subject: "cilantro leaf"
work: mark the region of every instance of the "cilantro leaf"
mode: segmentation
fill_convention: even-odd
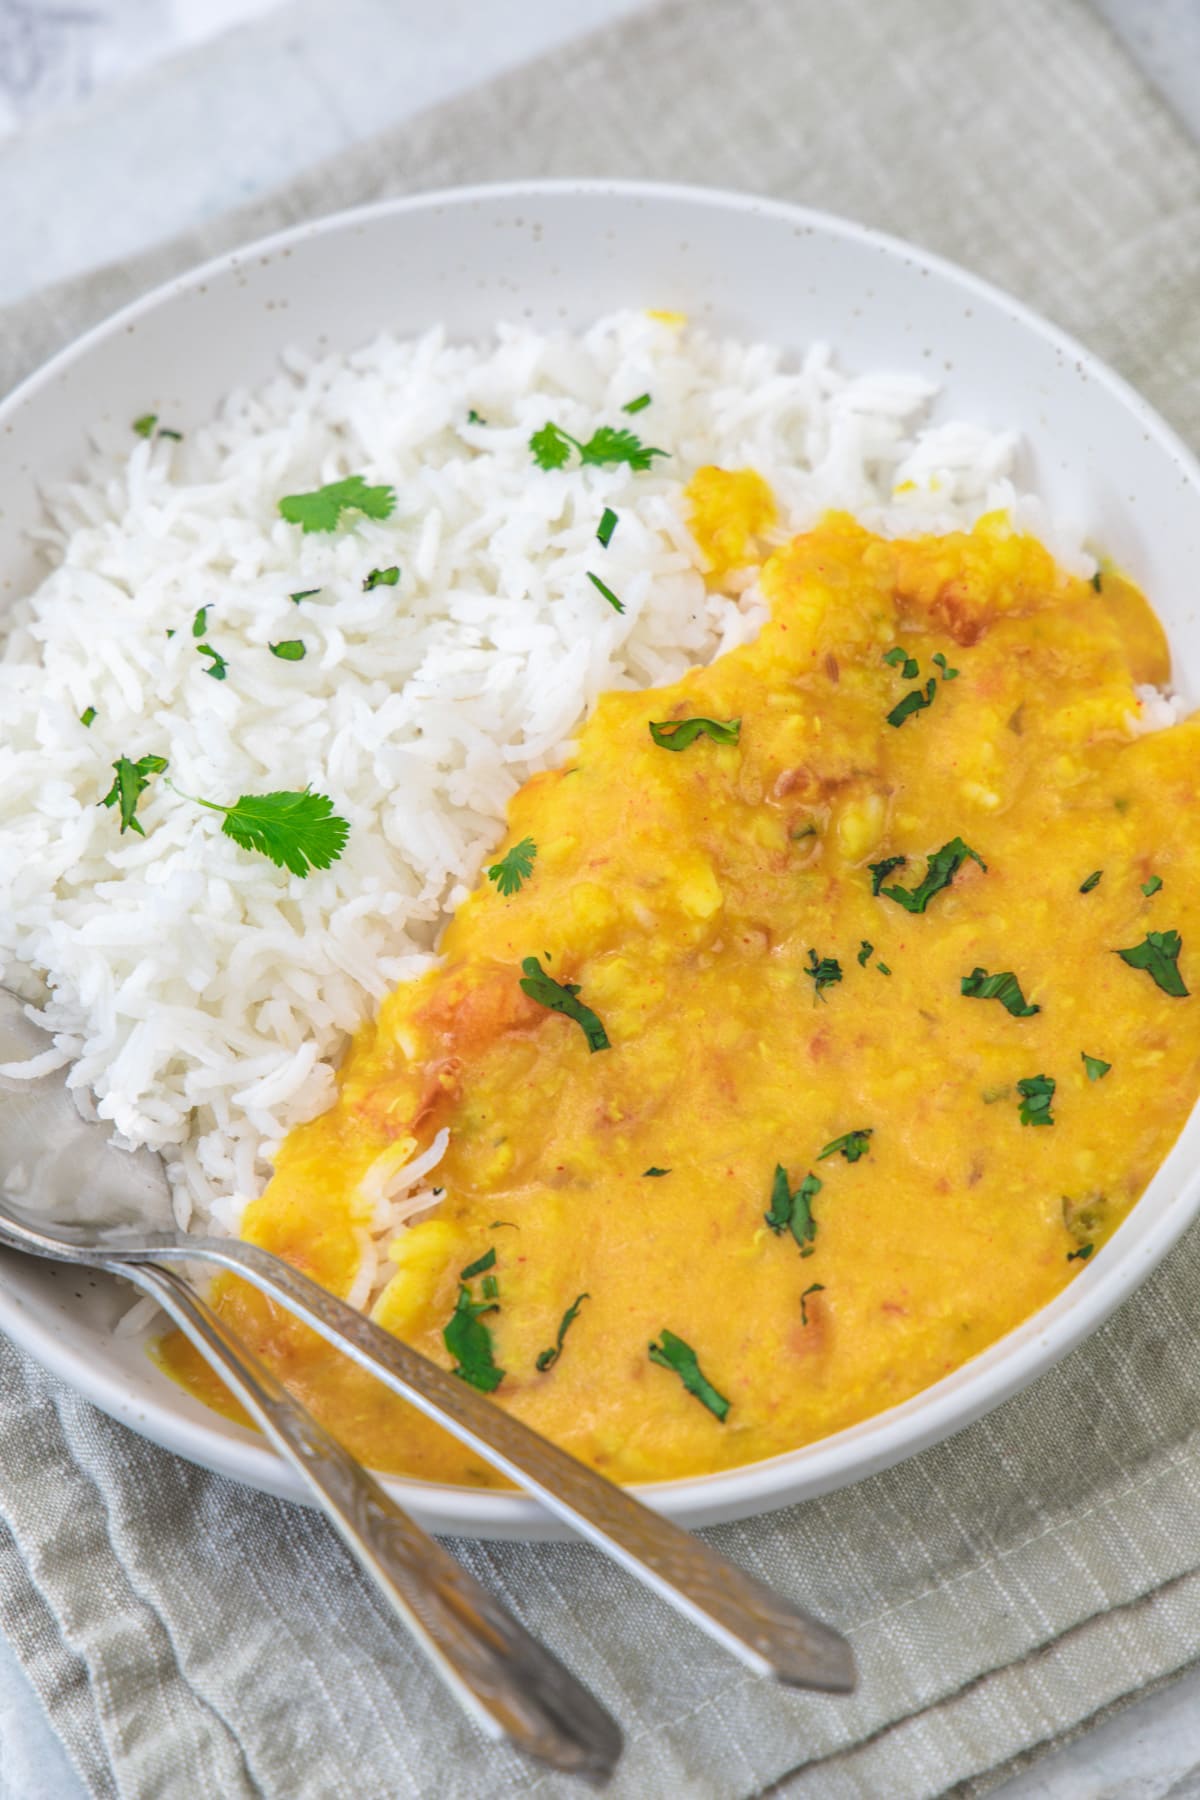
[[[226,659],[206,642],[200,642],[195,645],[197,653],[210,659],[210,665],[203,673],[218,681],[224,681],[227,675],[228,665]]]
[[[597,539],[603,547],[607,548],[611,541],[612,536],[618,522],[618,515],[611,507],[606,507],[602,515],[596,534]]]
[[[1085,1052],[1081,1052],[1081,1058],[1084,1063],[1088,1080],[1094,1082],[1103,1078],[1111,1070],[1111,1064],[1098,1058],[1090,1056]]]
[[[371,591],[380,586],[394,587],[398,584],[400,577],[400,571],[399,566],[393,565],[386,568],[376,568],[371,570],[362,582],[362,591]]]
[[[941,652],[933,654],[932,661],[940,669],[943,682],[948,682],[957,678],[960,672],[957,668],[953,669],[948,666],[946,657]]]
[[[1016,975],[1010,971],[989,974],[984,968],[976,967],[969,976],[961,978],[961,992],[964,996],[999,1000],[1012,1017],[1031,1017],[1041,1010],[1040,1005],[1026,1003]]]
[[[689,748],[702,734],[719,745],[738,745],[740,737],[740,718],[722,721],[696,717],[687,719],[649,723],[650,734],[655,744],[667,750],[678,752]]]
[[[494,882],[502,896],[508,897],[519,891],[524,881],[530,877],[538,846],[527,836],[510,849],[504,857],[487,869],[488,878]]]
[[[294,604],[298,604],[303,600],[318,595],[322,590],[318,588],[309,590],[302,590],[290,593],[289,598]]]
[[[1021,1124],[1031,1126],[1049,1126],[1055,1123],[1050,1109],[1056,1087],[1056,1081],[1042,1074],[1033,1077],[1019,1080],[1016,1085],[1021,1098],[1019,1115]]]
[[[859,1128],[846,1133],[827,1144],[819,1154],[816,1160],[824,1160],[840,1152],[848,1162],[854,1163],[866,1154],[870,1147],[867,1141],[873,1133],[873,1128]]]
[[[120,834],[130,829],[144,836],[144,829],[135,814],[142,795],[150,785],[150,776],[164,772],[168,766],[167,759],[155,754],[149,754],[135,760],[122,756],[112,764],[115,774],[115,780],[110,790],[99,803],[109,808],[118,805],[120,812]]]
[[[624,604],[608,585],[592,572],[587,571],[587,578],[602,596],[618,614],[623,614],[625,610]]]
[[[586,442],[578,440],[552,421],[530,436],[529,445],[538,466],[545,470],[561,469],[569,460],[572,448],[579,453],[581,466],[625,463],[634,471],[649,471],[654,457],[665,457],[668,453],[660,449],[644,445],[634,433],[625,428],[599,427]]]
[[[296,662],[304,659],[306,655],[306,646],[302,640],[284,640],[277,643],[268,644],[272,655],[279,659],[292,662]]]
[[[911,913],[924,913],[931,898],[945,888],[949,887],[965,860],[972,858],[985,873],[988,867],[982,858],[959,837],[955,837],[928,858],[926,874],[920,884],[912,890],[896,885],[881,889],[882,893]]]
[[[266,855],[274,864],[304,878],[312,868],[326,869],[341,856],[350,830],[348,822],[333,812],[332,800],[307,788],[301,791],[278,791],[260,795],[243,795],[229,807],[201,799],[195,803],[225,815],[222,829],[240,848]]]
[[[908,680],[915,680],[919,673],[919,665],[916,659],[910,656],[906,650],[898,645],[882,655],[882,659],[884,663],[894,667],[900,666],[902,678]]]
[[[1177,930],[1150,932],[1141,944],[1114,952],[1132,968],[1146,970],[1161,990],[1174,997],[1188,997],[1189,992],[1178,970],[1177,963],[1181,948],[1181,939]]]
[[[558,1328],[555,1345],[539,1354],[536,1360],[536,1367],[539,1372],[544,1372],[554,1365],[561,1354],[566,1333],[576,1318],[583,1300],[591,1296],[584,1292],[579,1294],[564,1314]]]
[[[886,976],[890,976],[892,972],[890,968],[880,960],[875,966],[877,970]]]
[[[672,1170],[655,1166],[652,1166],[643,1171],[643,1176],[653,1178],[662,1177],[670,1174]]]
[[[480,1257],[462,1270],[459,1278],[461,1282],[465,1282],[492,1269],[496,1261],[496,1252],[493,1245]]]
[[[815,950],[810,948],[808,953],[810,966],[804,971],[814,980],[814,1001],[824,999],[823,989],[840,982],[844,977],[840,965],[836,959],[827,957],[818,959]]]
[[[1068,1261],[1075,1260],[1086,1261],[1091,1257],[1094,1251],[1094,1244],[1089,1242],[1066,1254]]]
[[[355,474],[309,492],[285,496],[278,502],[278,510],[286,521],[300,525],[303,533],[335,531],[345,511],[358,511],[373,519],[382,520],[390,516],[396,504],[393,487],[385,485],[369,486],[361,474]]]
[[[80,716],[80,723],[89,729],[97,715],[97,710],[94,705],[89,705]]]
[[[934,697],[937,684],[935,678],[930,676],[923,691],[919,688],[912,689],[886,716],[886,722],[897,729],[913,714],[930,706]]]
[[[456,1360],[452,1372],[480,1391],[492,1392],[500,1385],[506,1372],[495,1363],[490,1330],[482,1322],[483,1315],[499,1309],[493,1301],[474,1302],[466,1286],[460,1284],[455,1310],[443,1331],[443,1341],[448,1352]]]
[[[866,939],[860,941],[860,949],[857,955],[857,960],[860,966],[864,966],[872,954],[874,946]]]
[[[1100,569],[1096,569],[1090,578],[1091,584],[1094,590],[1098,593],[1102,592],[1102,573]]]
[[[633,415],[645,409],[651,402],[651,395],[647,392],[622,405],[621,411],[629,415]]]
[[[574,997],[580,992],[578,984],[558,982],[543,970],[537,956],[528,956],[521,962],[524,975],[519,984],[522,990],[533,1000],[548,1009],[562,1014],[579,1024],[593,1053],[610,1047],[610,1041],[597,1014]]]
[[[685,1341],[665,1328],[660,1331],[661,1345],[651,1342],[648,1353],[651,1361],[676,1373],[687,1391],[699,1400],[720,1422],[724,1422],[730,1409],[730,1402],[717,1391],[701,1372],[696,1353]]]
[[[868,865],[872,880],[872,894],[878,896],[881,890],[882,883],[894,869],[905,865],[907,861],[907,856],[900,855],[886,858]]]
[[[538,466],[547,471],[562,468],[569,461],[572,447],[577,442],[550,420],[529,438],[529,445]]]
[[[794,1192],[790,1189],[786,1169],[777,1164],[773,1178],[770,1209],[764,1216],[766,1224],[778,1235],[789,1228],[803,1255],[807,1254],[815,1236],[817,1223],[812,1212],[812,1203],[824,1184],[810,1171]]]
[[[1080,886],[1078,890],[1079,894],[1085,894],[1093,890],[1101,880],[1103,872],[1102,870],[1094,870]]]
[[[813,1294],[825,1291],[824,1283],[813,1283],[801,1293],[800,1299],[801,1327],[807,1327],[808,1321],[806,1303],[807,1299]]]
[[[470,408],[467,417],[467,422],[476,425],[486,425],[486,420],[478,412],[475,408]]]
[[[140,438],[147,439],[153,436],[158,420],[158,415],[154,413],[148,413],[137,418],[132,424],[132,429]]]
[[[191,629],[193,638],[198,639],[203,639],[207,629],[207,618],[209,607],[206,605],[199,608],[194,615]]]
[[[1142,892],[1147,897],[1151,897],[1161,889],[1163,885],[1161,877],[1153,873],[1146,882],[1142,884]]]

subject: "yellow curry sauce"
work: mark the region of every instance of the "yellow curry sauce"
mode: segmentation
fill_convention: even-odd
[[[504,851],[532,839],[532,868],[510,896],[485,878],[447,928],[438,968],[393,993],[349,1053],[334,1109],[291,1135],[243,1230],[344,1295],[356,1274],[370,1208],[358,1184],[384,1152],[399,1163],[449,1127],[435,1210],[399,1234],[376,1318],[445,1366],[455,1366],[442,1332],[463,1308],[499,1379],[495,1400],[617,1479],[640,1480],[708,1472],[792,1449],[904,1400],[998,1339],[1079,1275],[1140,1194],[1179,1131],[1200,1089],[1200,1001],[1169,990],[1200,985],[1200,720],[1137,738],[1134,685],[1167,678],[1166,642],[1143,597],[1120,578],[1068,579],[1040,546],[994,518],[949,537],[886,542],[839,515],[769,556],[761,572],[772,615],[757,639],[666,689],[605,695],[565,767],[530,780],[512,801]],[[227,1283],[220,1308],[365,1461],[432,1479],[486,1483],[493,1478],[471,1455],[245,1287]],[[696,532],[716,569],[744,563],[771,517],[770,496],[754,474],[706,471],[692,487]],[[695,1355],[707,1400],[650,1353],[680,1342]],[[213,1381],[172,1341],[165,1362],[215,1405]],[[671,723],[698,717],[726,730],[673,745]],[[540,1003],[574,985],[585,1023]],[[585,1293],[549,1367],[563,1315]],[[609,1047],[588,1047],[592,1017]]]

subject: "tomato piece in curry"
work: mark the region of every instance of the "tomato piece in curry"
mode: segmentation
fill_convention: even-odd
[[[344,1296],[357,1278],[376,1207],[372,1183],[449,1132],[426,1211],[382,1246],[377,1320],[612,1477],[634,1482],[713,1471],[794,1449],[903,1401],[996,1341],[1079,1277],[1150,1181],[1200,1092],[1200,868],[1200,720],[1138,736],[1136,685],[1167,680],[1167,644],[1142,594],[1117,576],[1070,578],[1039,544],[992,516],[967,533],[890,542],[837,515],[768,556],[759,577],[771,614],[757,638],[665,689],[604,695],[565,766],[534,778],[513,798],[500,857],[520,845],[512,880],[482,879],[447,928],[436,969],[394,991],[348,1053],[333,1109],[291,1135],[243,1230]],[[359,1456],[375,1466],[444,1482],[489,1483],[480,1461],[245,1287],[226,1282],[219,1307]],[[771,496],[753,472],[709,471],[693,488],[696,530],[717,580],[772,524]],[[212,1381],[171,1341],[165,1362],[216,1405]]]

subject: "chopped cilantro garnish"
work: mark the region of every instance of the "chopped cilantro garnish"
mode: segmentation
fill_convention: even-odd
[[[671,1169],[652,1166],[643,1171],[643,1177],[654,1178],[662,1177],[671,1174]]]
[[[493,1274],[489,1274],[484,1277],[481,1287],[482,1297],[486,1300],[497,1300],[499,1293],[499,1285],[497,1277]]]
[[[932,660],[940,669],[944,683],[957,678],[960,672],[957,668],[950,668],[947,663],[947,659],[941,652],[933,654]]]
[[[618,614],[623,614],[625,610],[624,604],[611,588],[600,578],[590,571],[587,571],[587,578],[602,596]]]
[[[460,1285],[454,1313],[443,1331],[443,1340],[448,1353],[457,1360],[452,1372],[480,1391],[492,1392],[500,1385],[506,1372],[495,1364],[490,1330],[482,1322],[482,1316],[499,1309],[494,1301],[474,1302],[466,1285]]]
[[[307,789],[300,791],[278,791],[260,795],[243,795],[229,807],[198,798],[195,803],[224,815],[222,831],[243,849],[267,856],[276,866],[284,867],[297,876],[306,877],[312,868],[327,869],[342,854],[350,829],[348,822],[334,813],[331,799]]]
[[[1132,968],[1146,970],[1161,990],[1174,997],[1187,997],[1189,993],[1179,972],[1177,963],[1181,948],[1181,939],[1177,930],[1150,932],[1141,944],[1114,952]]]
[[[873,945],[866,939],[860,941],[860,949],[857,955],[857,960],[860,966],[864,966],[869,959],[873,952]]]
[[[370,591],[382,586],[394,587],[398,584],[400,577],[400,571],[399,566],[393,565],[388,567],[372,569],[362,581],[362,592]]]
[[[1078,890],[1080,894],[1085,894],[1093,890],[1098,884],[1102,877],[1103,871],[1098,869],[1092,872],[1080,886]]]
[[[1090,578],[1091,584],[1098,594],[1102,591],[1102,576],[1101,572],[1098,568]]]
[[[1163,885],[1162,879],[1156,874],[1152,874],[1148,880],[1142,884],[1142,892],[1147,897],[1151,897],[1161,889]]]
[[[97,715],[97,710],[94,705],[89,705],[80,716],[80,723],[89,729]]]
[[[1042,1074],[1033,1077],[1019,1080],[1016,1085],[1021,1098],[1019,1116],[1021,1124],[1031,1126],[1049,1126],[1055,1123],[1050,1109],[1056,1087],[1056,1081]]]
[[[644,446],[639,438],[627,429],[602,426],[585,442],[579,441],[553,422],[549,422],[531,436],[529,445],[538,466],[545,470],[561,469],[569,461],[572,447],[578,452],[583,466],[625,463],[634,471],[649,471],[654,457],[664,457],[669,453],[654,447]]]
[[[155,754],[148,754],[136,760],[123,756],[114,762],[115,780],[110,790],[99,803],[107,807],[119,806],[120,815],[120,834],[130,829],[144,836],[144,829],[135,814],[142,795],[150,785],[150,777],[165,771],[168,766],[167,759]]]
[[[304,659],[306,655],[306,646],[302,640],[285,640],[268,645],[272,655],[282,660],[296,662]]]
[[[536,1360],[536,1367],[539,1372],[544,1372],[554,1365],[561,1354],[565,1335],[578,1313],[583,1300],[591,1297],[585,1292],[580,1293],[564,1314],[558,1328],[555,1345],[539,1354]]]
[[[1111,1064],[1098,1058],[1090,1056],[1085,1052],[1081,1052],[1081,1057],[1084,1063],[1088,1080],[1094,1082],[1103,1078],[1111,1070]]]
[[[322,590],[318,588],[309,590],[302,590],[290,593],[289,598],[294,604],[298,604],[303,600],[318,595]]]
[[[647,391],[623,405],[621,410],[628,415],[633,415],[645,409],[651,402],[651,396]]]
[[[606,507],[601,517],[596,536],[601,545],[606,548],[609,546],[612,536],[618,522],[618,515],[612,508]]]
[[[521,962],[524,975],[519,985],[531,999],[550,1010],[564,1015],[579,1024],[593,1053],[610,1047],[610,1041],[602,1023],[594,1011],[575,999],[580,990],[578,984],[558,982],[542,969],[538,957],[528,956]]]
[[[361,474],[355,474],[338,481],[326,484],[314,491],[285,496],[278,502],[278,510],[285,520],[300,525],[303,533],[335,531],[346,511],[357,511],[372,519],[381,520],[390,516],[395,506],[395,493],[390,485],[369,486]]]
[[[925,876],[917,887],[910,890],[896,884],[882,889],[882,893],[911,913],[924,913],[932,897],[949,886],[966,859],[973,859],[985,873],[988,867],[982,858],[959,837],[955,837],[929,857]]]
[[[722,721],[698,717],[673,721],[649,722],[649,731],[655,744],[667,750],[678,752],[689,748],[702,735],[720,745],[738,745],[740,738],[740,718]]]
[[[875,964],[877,970],[886,976],[890,976],[892,972],[889,966],[880,961]]]
[[[961,979],[961,992],[964,996],[998,1000],[1013,1017],[1029,1017],[1041,1011],[1040,1005],[1026,1002],[1016,975],[1010,971],[989,974],[984,968],[976,967],[970,975]]]
[[[936,678],[930,677],[924,689],[916,688],[909,691],[886,716],[886,722],[897,729],[913,714],[930,706],[936,690]]]
[[[724,1422],[730,1409],[730,1402],[721,1395],[706,1378],[700,1369],[696,1353],[686,1342],[668,1330],[660,1330],[661,1345],[652,1342],[649,1347],[649,1356],[651,1361],[672,1371],[678,1375],[688,1393],[700,1400],[719,1421]]]
[[[808,1320],[806,1302],[811,1295],[825,1291],[823,1283],[813,1283],[800,1295],[800,1310],[802,1327],[807,1327]]]
[[[195,645],[197,653],[210,659],[210,665],[203,673],[218,681],[225,681],[228,667],[226,659],[206,642],[200,642]]]
[[[475,408],[470,408],[467,417],[467,422],[472,424],[481,425],[486,425],[486,420],[478,412]]]
[[[157,425],[158,415],[154,413],[148,413],[137,418],[132,425],[133,431],[140,437],[148,439],[152,436]]]
[[[814,980],[814,1001],[824,998],[824,989],[841,981],[843,977],[840,965],[836,959],[827,957],[818,959],[815,950],[811,948],[808,953],[810,966],[804,971]]]
[[[916,679],[919,673],[919,665],[916,659],[910,656],[906,650],[899,646],[895,647],[883,654],[882,660],[887,664],[893,667],[901,666],[901,674],[904,679],[911,680]]]
[[[462,1270],[459,1277],[460,1281],[465,1282],[493,1268],[496,1261],[496,1252],[493,1245],[481,1256]]]
[[[785,1229],[790,1229],[803,1254],[807,1254],[806,1246],[810,1246],[816,1234],[816,1221],[812,1212],[812,1203],[824,1184],[813,1173],[809,1172],[794,1193],[790,1189],[786,1169],[777,1164],[773,1179],[770,1210],[764,1215],[765,1221],[778,1236]]]
[[[906,856],[901,855],[886,858],[868,865],[872,880],[872,894],[878,897],[883,882],[894,869],[904,866],[907,861]]]
[[[1087,1261],[1094,1252],[1094,1244],[1089,1242],[1068,1253],[1066,1259],[1069,1261],[1074,1260]]]
[[[533,840],[527,837],[516,844],[496,863],[488,867],[487,876],[497,887],[501,896],[508,897],[519,891],[524,881],[530,877],[537,852],[537,847]]]
[[[873,1128],[859,1128],[848,1132],[830,1142],[818,1155],[817,1160],[824,1160],[840,1152],[847,1162],[854,1163],[866,1154],[870,1148],[868,1140],[873,1134]]]
[[[209,607],[206,605],[199,608],[194,615],[191,629],[193,638],[198,639],[204,638],[207,628],[207,618]]]

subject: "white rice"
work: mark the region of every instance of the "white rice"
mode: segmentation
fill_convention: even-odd
[[[179,1221],[233,1229],[286,1131],[327,1106],[346,1039],[392,984],[420,970],[499,835],[507,799],[528,776],[557,762],[603,689],[667,682],[753,634],[763,610],[743,578],[710,593],[686,521],[681,490],[701,463],[760,469],[780,501],[780,540],[838,506],[885,532],[953,529],[998,506],[1045,537],[1050,522],[1013,484],[1014,439],[965,422],[927,424],[933,384],[908,374],[845,375],[819,345],[795,368],[773,347],[728,342],[628,312],[575,336],[504,327],[488,345],[449,345],[441,331],[317,359],[294,351],[263,390],[231,394],[213,423],[163,419],[187,432],[181,444],[113,432],[97,442],[86,480],[47,494],[47,579],[14,612],[0,664],[0,972],[38,1004],[77,1091],[126,1142],[166,1151]],[[345,855],[329,870],[298,879],[237,847],[183,792],[229,803],[241,794],[313,785],[352,825]],[[671,454],[643,474],[619,465],[544,472],[533,465],[527,440],[549,418],[583,439],[599,424],[626,425]],[[352,473],[395,487],[394,515],[308,536],[278,516],[278,498]],[[138,811],[146,836],[119,835],[118,814],[99,805],[120,755],[168,757]],[[364,1295],[375,1285],[373,1242],[388,1237],[414,1196],[382,1188],[364,1229]],[[190,628],[200,606],[229,678],[211,680]],[[366,572],[397,563],[400,585],[362,592]],[[1069,539],[1051,546],[1083,574],[1093,562]],[[307,658],[283,663],[267,646],[299,637]],[[594,536],[605,505],[620,516],[608,550]],[[585,578],[590,569],[624,600],[618,616]],[[653,404],[629,419],[621,407],[646,390]]]

